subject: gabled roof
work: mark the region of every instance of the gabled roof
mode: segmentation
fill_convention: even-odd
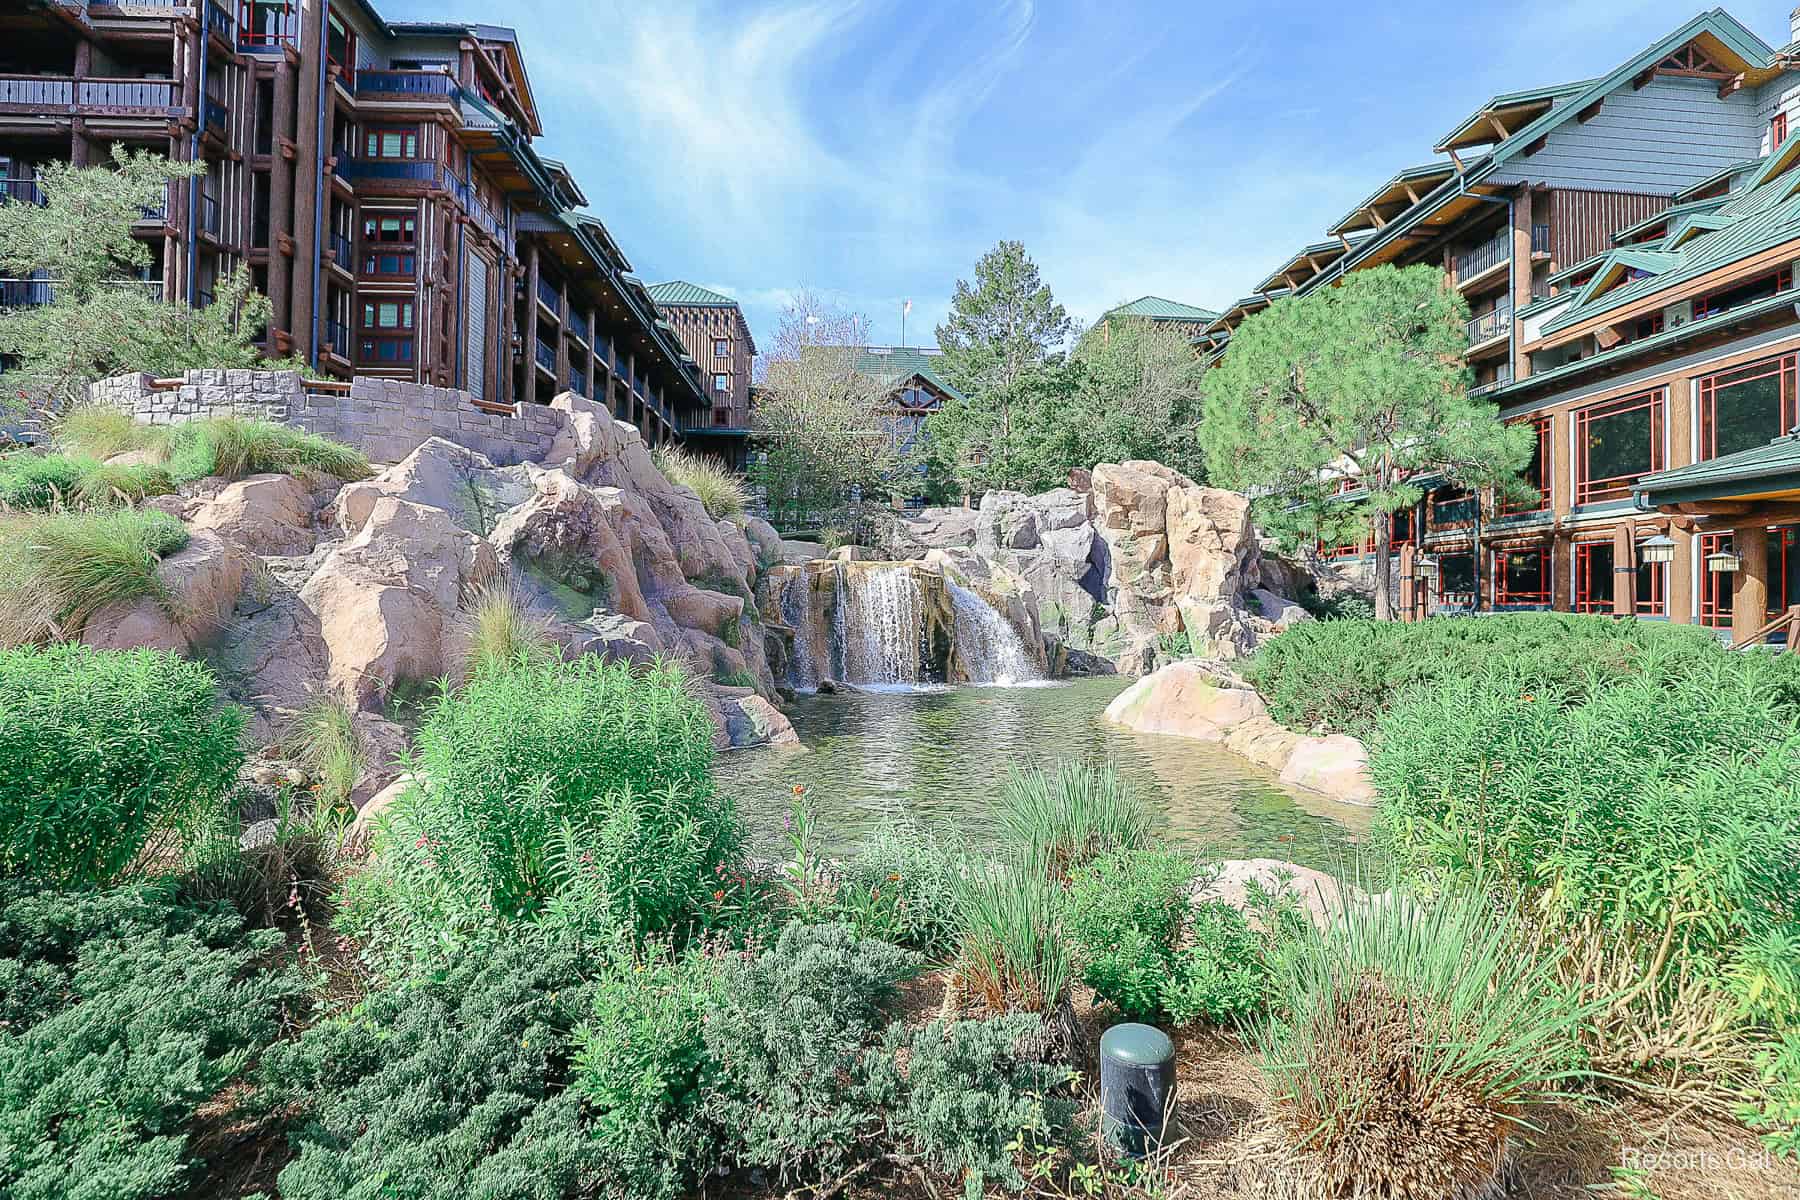
[[[650,285],[647,289],[652,299],[662,306],[739,308],[738,302],[730,296],[684,281],[676,280]]]
[[[1758,167],[1763,159],[1757,158],[1734,163],[1682,189],[1674,198],[1677,204],[1686,202],[1697,193],[1710,190],[1721,182],[1728,181],[1735,185],[1737,181],[1735,176]]]
[[[1793,171],[1773,177],[1747,193],[1737,194],[1704,221],[1717,228],[1702,229],[1689,237],[1674,229],[1664,242],[1674,248],[1656,251],[1634,247],[1608,252],[1608,261],[1567,310],[1548,321],[1541,332],[1547,335],[1769,249],[1800,238],[1800,198],[1793,194],[1800,189],[1800,166]],[[1619,265],[1632,266],[1647,272],[1642,278],[1616,282]],[[1700,223],[1700,217],[1685,219]]]
[[[1611,237],[1616,246],[1632,242],[1642,234],[1659,226],[1665,226],[1685,215],[1712,212],[1728,201],[1729,196],[1715,196],[1671,205],[1667,208],[1633,224],[1615,231]]]
[[[1146,295],[1138,299],[1110,310],[1102,316],[1102,320],[1116,316],[1129,316],[1145,318],[1155,321],[1209,322],[1215,319],[1219,314],[1211,310],[1159,297]]]
[[[1384,183],[1325,231],[1330,234],[1341,234],[1349,230],[1377,227],[1424,199],[1429,192],[1456,173],[1456,167],[1448,161],[1439,161],[1402,169]],[[1390,208],[1395,211],[1384,213],[1380,210]]]
[[[941,354],[910,347],[865,347],[859,351],[853,363],[853,370],[879,380],[896,390],[916,377],[949,399],[963,399],[963,394],[936,372],[936,365],[941,359]]]
[[[1594,81],[1583,80],[1497,95],[1491,98],[1441,139],[1433,149],[1440,154],[1451,150],[1503,141],[1524,124],[1549,111],[1558,102],[1584,91]]]
[[[1304,247],[1257,285],[1259,291],[1300,286],[1326,269],[1345,254],[1368,234],[1355,234],[1348,238],[1349,246],[1342,240],[1333,239]]]
[[[1800,431],[1795,431],[1761,446],[1673,470],[1641,477],[1632,487],[1634,497],[1642,506],[1649,507],[1735,498],[1756,498],[1800,492]]]

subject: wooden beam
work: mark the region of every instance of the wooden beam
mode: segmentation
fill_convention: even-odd
[[[1543,149],[1547,143],[1547,133],[1538,137],[1525,147],[1523,154],[1527,157],[1535,154]]]
[[[1577,115],[1578,122],[1584,124],[1589,122],[1600,114],[1604,100],[1602,97],[1594,101],[1589,105],[1583,108]]]
[[[1500,121],[1498,117],[1490,114],[1487,119],[1492,128],[1497,131],[1502,142],[1511,136],[1505,125]]]
[[[1724,100],[1743,88],[1746,84],[1746,74],[1740,72],[1728,80],[1722,83],[1718,91],[1718,98]]]
[[[1640,73],[1633,79],[1632,86],[1634,90],[1640,90],[1650,82],[1657,73],[1657,68],[1651,67]]]
[[[1454,147],[1448,147],[1447,152],[1459,174],[1465,170],[1464,166]]]

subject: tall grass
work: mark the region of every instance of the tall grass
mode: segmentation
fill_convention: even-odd
[[[1010,775],[1002,791],[1001,817],[1004,834],[1022,862],[1050,878],[1065,882],[1075,871],[1097,857],[1119,849],[1141,849],[1149,839],[1150,813],[1142,800],[1111,769],[1071,760],[1050,773],[1040,769]]]
[[[315,782],[317,809],[322,810],[345,807],[366,763],[366,756],[350,710],[343,702],[331,697],[320,697],[307,704],[297,715],[287,739],[289,752]]]
[[[498,668],[522,659],[536,661],[555,657],[557,648],[550,634],[549,620],[533,611],[528,601],[507,580],[491,581],[472,596],[460,616],[460,630],[466,644],[465,671],[469,673]]]
[[[1277,1010],[1288,1015],[1249,1031],[1272,1095],[1283,1144],[1273,1166],[1275,1193],[1296,1196],[1375,1196],[1419,1200],[1497,1195],[1515,1131],[1526,1125],[1531,1109],[1583,1074],[1576,1055],[1584,1008],[1573,990],[1559,980],[1556,956],[1528,953],[1520,923],[1495,911],[1481,895],[1458,891],[1422,905],[1398,898],[1354,908],[1326,932],[1311,932],[1278,964],[1273,982]]]
[[[165,468],[149,464],[107,465],[94,458],[53,454],[22,453],[0,458],[0,510],[51,511],[68,508],[94,508],[129,505],[146,497],[166,494],[174,490],[174,481]]]
[[[1057,884],[1032,870],[1000,869],[974,872],[959,884],[962,931],[956,966],[958,980],[992,1012],[1051,1013],[1067,1000],[1074,969],[1072,950],[1062,934],[1062,890]]]
[[[167,602],[168,591],[155,572],[160,559],[186,546],[187,534],[179,521],[161,512],[122,510],[92,513],[17,514],[0,517],[0,647],[48,642],[76,636],[93,613],[109,605],[148,597]]]
[[[55,444],[65,452],[100,460],[131,451],[148,451],[158,458],[166,457],[172,427],[150,425],[138,422],[128,413],[107,406],[89,404],[71,409],[60,418],[55,429]]]
[[[263,473],[322,474],[345,480],[365,479],[372,472],[366,456],[351,447],[292,427],[258,419],[233,417],[202,420],[173,427],[169,443],[169,469],[179,482],[211,476],[233,479]]]
[[[750,492],[746,484],[717,458],[694,453],[678,447],[666,446],[656,448],[653,454],[657,468],[673,483],[693,489],[713,519],[735,518],[743,515],[750,500]]]

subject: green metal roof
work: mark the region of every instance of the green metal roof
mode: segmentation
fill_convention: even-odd
[[[1477,125],[1491,113],[1510,108],[1567,98],[1585,90],[1595,81],[1590,79],[1500,94],[1491,98],[1457,125],[1452,131],[1440,139],[1436,148],[1440,151],[1471,128]]]
[[[1598,315],[1624,306],[1786,242],[1800,238],[1800,172],[1800,165],[1730,199],[1703,223],[1717,226],[1688,237],[1699,218],[1688,218],[1657,246],[1671,246],[1679,238],[1681,245],[1670,249],[1635,247],[1615,250],[1606,255],[1611,262],[1649,272],[1644,277],[1620,283],[1603,291],[1595,290],[1607,279],[1610,264],[1604,264],[1568,310],[1547,322],[1542,332],[1547,335]]]
[[[1611,238],[1617,246],[1629,242],[1648,229],[1675,220],[1684,215],[1710,212],[1730,200],[1728,194],[1674,204],[1638,222],[1615,231]]]
[[[1758,168],[1763,159],[1757,158],[1737,162],[1687,186],[1677,193],[1674,198],[1677,204],[1686,203],[1694,193],[1705,190],[1724,180],[1731,180],[1735,186],[1738,174]]]
[[[647,289],[652,299],[660,305],[695,307],[740,307],[734,298],[685,281],[676,280],[650,285]]]
[[[1646,507],[1800,490],[1800,429],[1767,444],[1700,463],[1642,477],[1633,486],[1634,499]]]
[[[855,371],[883,381],[897,388],[910,378],[919,377],[949,398],[964,399],[963,394],[936,372],[942,355],[910,347],[866,347],[859,352],[853,364]]]
[[[1102,320],[1116,316],[1133,316],[1158,321],[1209,322],[1220,316],[1215,311],[1154,296],[1144,296],[1127,304],[1116,307],[1104,314]]]

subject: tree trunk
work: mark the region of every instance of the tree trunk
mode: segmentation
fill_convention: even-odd
[[[1377,511],[1374,516],[1374,548],[1375,554],[1374,605],[1376,619],[1382,621],[1393,620],[1392,598],[1390,593],[1391,515],[1382,511]]]

